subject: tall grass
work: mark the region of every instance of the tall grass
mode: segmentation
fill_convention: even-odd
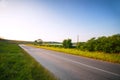
[[[112,54],[100,52],[95,52],[83,51],[76,49],[70,49],[55,47],[41,46],[39,46],[31,45],[39,48],[42,48],[56,51],[63,52],[69,54],[81,56],[87,57],[100,60],[111,62],[116,63],[120,63],[120,54],[118,54],[110,53]]]
[[[18,46],[17,44],[9,42],[10,41],[0,40],[0,80],[56,80],[56,79],[49,71],[44,68],[29,55]]]

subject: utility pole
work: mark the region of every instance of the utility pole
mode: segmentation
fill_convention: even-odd
[[[76,46],[78,49],[79,39],[79,35],[77,35],[77,41]]]
[[[79,41],[79,35],[77,35],[77,44]]]

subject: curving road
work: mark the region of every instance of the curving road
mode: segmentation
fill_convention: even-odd
[[[120,64],[116,64],[102,61],[91,59],[83,57],[77,56],[66,54],[59,52],[48,50],[37,48],[21,44],[22,45],[18,45],[22,48],[32,56],[42,65],[55,75],[58,79],[63,80],[120,80]]]

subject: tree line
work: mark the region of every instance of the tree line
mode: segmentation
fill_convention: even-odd
[[[70,39],[64,39],[62,43],[62,45],[48,44],[47,45],[42,43],[44,42],[40,39],[36,40],[35,43],[40,45],[52,47],[59,47],[70,48],[74,48],[79,49],[85,51],[96,51],[108,53],[120,53],[120,34],[114,34],[116,35],[108,36],[109,37],[104,36],[96,38],[94,37],[89,40],[86,42],[80,42],[76,43],[76,46],[75,43],[73,47],[72,40]]]
[[[77,44],[76,48],[82,50],[93,51],[97,51],[109,53],[120,53],[120,34],[114,34],[116,35],[108,36],[109,37],[104,36],[97,38],[92,38],[86,42],[81,42],[77,43]]]

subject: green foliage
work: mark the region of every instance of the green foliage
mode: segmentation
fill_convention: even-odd
[[[86,45],[86,49],[89,51],[94,51],[95,49],[94,50],[95,45],[96,41],[95,43],[95,38],[91,38],[91,39],[87,41]]]
[[[38,45],[42,45],[43,43],[42,39],[38,39],[34,41],[34,44]]]
[[[118,34],[111,36],[107,37],[103,36],[104,37],[100,37],[97,39],[93,38],[89,40],[83,44],[84,43],[79,43],[77,46],[78,48],[82,50],[95,51],[99,51],[109,53],[120,53],[120,34]]]
[[[64,40],[63,41],[63,47],[66,48],[72,48],[72,44],[71,39],[66,39]]]
[[[78,42],[77,45],[77,49],[79,49],[84,50],[85,48],[85,42]]]
[[[18,46],[15,42],[13,44],[13,41],[1,40],[0,41],[0,80],[57,80],[53,77],[54,76],[50,74],[49,71],[48,71],[44,68],[29,55]]]

